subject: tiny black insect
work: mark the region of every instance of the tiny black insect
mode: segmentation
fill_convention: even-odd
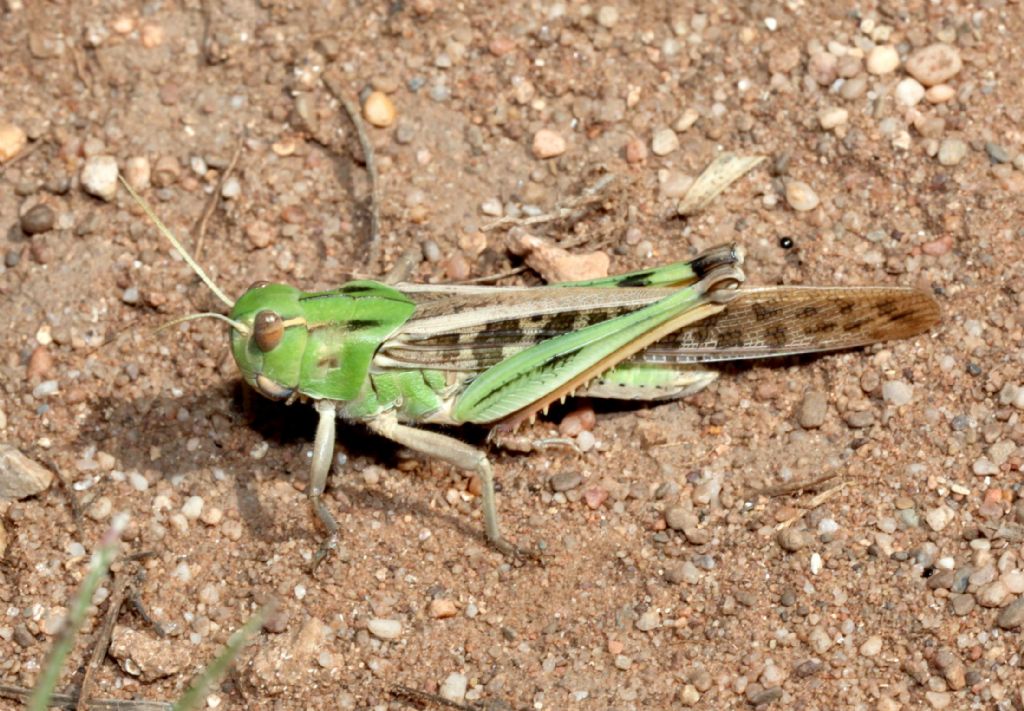
[[[779,246],[783,249],[789,250],[794,246],[794,242],[792,238],[787,236],[779,238]]]

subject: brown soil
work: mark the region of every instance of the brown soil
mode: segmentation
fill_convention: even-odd
[[[466,677],[461,703],[520,709],[774,706],[780,708],[1022,708],[1021,631],[1011,618],[1024,576],[1021,486],[1024,294],[1022,6],[1016,2],[848,4],[840,3],[618,3],[616,10],[576,3],[294,2],[58,3],[8,0],[0,21],[0,123],[16,124],[31,138],[19,158],[0,166],[3,344],[0,439],[61,474],[68,484],[0,508],[7,546],[0,563],[0,684],[30,687],[96,543],[118,511],[131,515],[126,547],[153,557],[117,567],[119,578],[144,570],[137,596],[166,638],[127,604],[118,617],[119,642],[94,673],[92,698],[174,699],[259,603],[275,599],[278,608],[210,702],[222,708],[407,708],[392,692],[399,685],[433,693]],[[303,495],[315,421],[309,407],[245,401],[219,322],[201,321],[154,335],[153,329],[179,315],[220,307],[122,191],[109,203],[86,194],[78,178],[88,156],[145,157],[158,184],[144,192],[165,222],[190,245],[209,197],[239,144],[237,197],[215,200],[200,261],[230,295],[263,278],[316,289],[379,273],[408,249],[425,245],[415,280],[442,281],[501,273],[520,265],[501,230],[482,233],[484,202],[548,211],[610,172],[618,180],[580,219],[536,230],[580,253],[606,251],[614,273],[686,258],[707,246],[733,240],[745,246],[751,283],[908,284],[935,291],[944,322],[926,336],[855,352],[734,368],[705,392],[685,402],[646,407],[597,406],[596,448],[583,455],[556,448],[525,455],[493,450],[504,526],[514,540],[545,546],[545,565],[508,563],[484,544],[473,484],[464,472],[407,456],[356,426],[341,425],[338,466],[327,501],[344,530],[344,548],[311,576],[308,563],[321,538]],[[941,40],[964,59],[947,101],[903,106],[897,86],[908,73],[867,74],[856,52],[891,43],[903,57]],[[383,265],[367,265],[369,187],[352,125],[322,81],[325,72],[356,101],[373,87],[390,95],[398,113],[394,126],[369,129],[379,167]],[[694,218],[676,217],[671,182],[697,173],[722,149],[770,158]],[[65,671],[65,685],[86,661],[108,602],[99,601]],[[530,150],[537,130],[553,129],[569,142],[563,155],[541,161]],[[808,182],[822,203],[811,211],[792,210],[784,195],[789,180]],[[41,202],[54,209],[52,228],[27,237],[21,216]],[[798,424],[809,391],[825,394],[827,410],[820,428]],[[813,490],[759,496],[758,490],[828,474]],[[652,151],[652,136],[674,126],[680,146],[661,157]],[[381,640],[368,629],[375,618],[401,622],[397,639]],[[551,437],[567,408],[535,424],[529,436]],[[582,481],[565,492],[552,492],[551,476],[577,473]],[[850,112],[836,127],[822,128],[820,112],[837,106]],[[891,381],[913,398],[899,407],[882,395]],[[967,152],[952,163],[935,155],[960,139]],[[691,107],[700,115],[691,128],[677,123]],[[540,283],[529,271],[501,283]]]

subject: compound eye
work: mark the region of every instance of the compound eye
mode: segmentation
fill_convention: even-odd
[[[271,283],[265,280],[259,280],[252,283],[248,288],[249,291],[265,287]]]
[[[275,312],[268,310],[264,310],[257,313],[253,325],[253,338],[260,351],[266,353],[274,349],[281,341],[284,334],[284,325],[280,316]]]

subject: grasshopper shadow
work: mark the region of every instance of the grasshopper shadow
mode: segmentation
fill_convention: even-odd
[[[245,393],[242,382],[228,382],[214,388],[190,390],[177,399],[165,395],[132,399],[104,397],[94,399],[71,447],[77,452],[91,446],[115,455],[120,470],[143,472],[150,484],[214,467],[223,468],[233,482],[239,514],[247,530],[245,534],[270,545],[303,538],[317,546],[323,532],[307,507],[295,525],[283,525],[278,511],[263,500],[249,481],[270,479],[287,480],[295,476],[305,486],[310,470],[306,453],[312,446],[317,417],[312,407],[301,404],[288,405]],[[327,505],[339,515],[339,502],[329,495],[332,488],[340,491],[353,509],[410,513],[425,520],[434,519],[476,541],[484,542],[479,528],[461,516],[432,509],[426,496],[421,500],[406,500],[353,482],[358,466],[373,463],[392,469],[398,461],[395,446],[356,423],[339,422],[338,442],[351,464],[331,475]],[[103,478],[82,503],[105,493],[112,480]],[[252,457],[251,451],[266,444],[268,454],[259,460]],[[459,436],[473,435],[482,442],[484,434],[471,429],[458,431]],[[188,440],[199,439],[200,446],[189,451]],[[343,538],[357,535],[356,531],[343,531]],[[189,491],[189,481],[178,488]]]

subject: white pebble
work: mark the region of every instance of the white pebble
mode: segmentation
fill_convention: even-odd
[[[872,635],[860,646],[859,651],[862,656],[867,657],[872,657],[876,656],[881,652],[883,640],[879,635]]]
[[[925,96],[926,100],[930,103],[935,104],[945,103],[952,99],[956,93],[953,87],[947,84],[938,84],[927,89]]]
[[[183,505],[181,510],[184,516],[191,520],[197,520],[201,514],[204,504],[203,498],[199,496],[190,496]]]
[[[914,393],[912,386],[902,381],[886,381],[882,387],[882,396],[885,401],[897,407],[908,404],[912,401]]]
[[[234,176],[230,176],[225,181],[221,191],[221,196],[226,199],[232,199],[240,195],[241,189],[240,181]]]
[[[655,155],[662,156],[668,155],[678,149],[680,144],[678,137],[674,131],[670,128],[662,128],[655,132],[652,138],[652,151]]]
[[[813,552],[810,558],[810,570],[813,575],[818,575],[821,571],[823,566],[823,562],[821,557],[819,553]]]
[[[959,164],[967,154],[968,148],[967,143],[960,139],[954,138],[946,138],[941,141],[938,152],[938,160],[941,165],[948,166],[954,166]]]
[[[954,514],[952,510],[944,506],[940,506],[930,510],[925,514],[925,519],[929,527],[934,531],[938,532],[945,528],[953,518]]]
[[[128,473],[128,482],[135,490],[141,492],[146,491],[149,487],[149,481],[140,473],[134,470]]]
[[[972,463],[972,471],[977,476],[989,476],[998,474],[999,468],[991,461],[985,457],[980,457]]]
[[[139,192],[149,189],[151,182],[151,168],[150,161],[144,156],[133,156],[126,161],[124,173],[125,180],[135,191]]]
[[[820,203],[820,199],[810,185],[802,181],[794,180],[786,183],[786,199],[790,206],[795,210],[803,212],[815,209]]]
[[[598,10],[597,17],[598,23],[603,27],[609,29],[615,26],[619,18],[619,14],[617,8],[610,5],[605,5]]]
[[[41,399],[57,393],[59,389],[59,382],[56,380],[46,380],[34,387],[32,391],[32,396],[37,399]]]
[[[819,521],[817,529],[819,534],[824,535],[831,535],[839,530],[839,525],[833,518],[824,518]]]
[[[877,45],[871,49],[867,56],[866,67],[868,72],[875,75],[882,75],[891,73],[896,70],[900,63],[899,55],[895,47],[891,45]]]
[[[27,136],[24,130],[15,124],[5,123],[0,123],[0,163],[6,162],[15,156],[24,148],[27,143]]]
[[[504,210],[501,201],[497,198],[490,198],[481,203],[480,208],[480,212],[484,215],[492,217],[502,217]]]
[[[925,96],[925,88],[916,80],[912,78],[905,78],[898,83],[895,90],[895,97],[898,103],[904,106],[911,107],[917,105]]]
[[[925,86],[933,86],[947,81],[957,75],[962,67],[962,60],[958,49],[945,43],[935,43],[912,53],[906,63],[905,67],[907,72]]]
[[[828,107],[823,109],[818,113],[818,117],[821,127],[826,130],[831,130],[840,126],[844,125],[848,122],[849,114],[847,109],[839,107]]]
[[[382,640],[393,640],[398,638],[402,632],[402,626],[400,621],[380,618],[372,618],[367,622],[367,627],[370,633]]]
[[[576,443],[581,452],[587,452],[593,449],[596,443],[596,439],[592,432],[586,430],[579,433],[576,438]]]
[[[564,153],[567,149],[567,144],[565,139],[558,133],[550,129],[540,129],[534,135],[532,143],[532,151],[535,157],[541,159],[556,157]]]
[[[465,699],[468,686],[468,676],[454,672],[447,676],[439,689],[439,695],[443,698],[454,703],[461,704]]]
[[[200,156],[191,156],[189,160],[191,170],[199,177],[203,177],[208,171],[208,165],[204,159]]]
[[[116,193],[118,181],[118,167],[116,159],[110,155],[95,155],[86,160],[81,171],[80,178],[83,188],[87,193],[108,201],[112,199]]]

